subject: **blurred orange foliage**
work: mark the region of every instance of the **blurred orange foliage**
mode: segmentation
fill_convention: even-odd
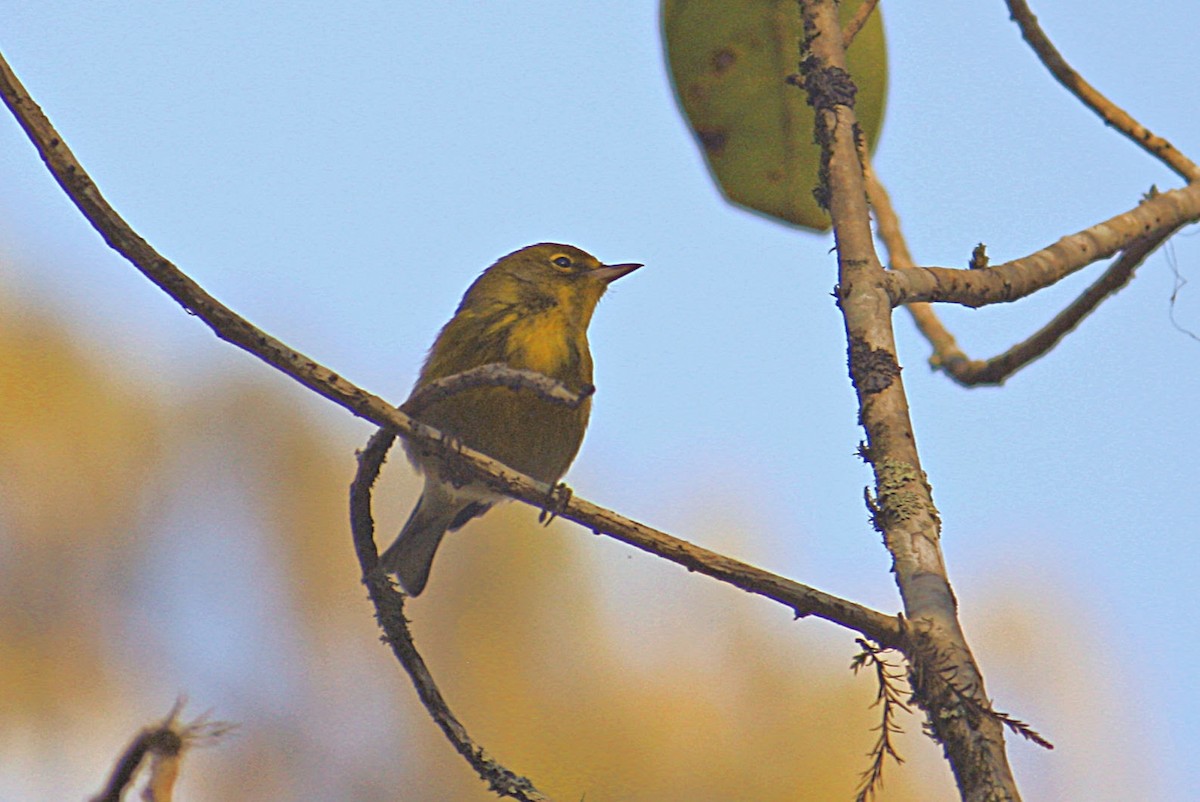
[[[218,377],[180,400],[127,379],[124,356],[78,345],[74,333],[38,314],[7,309],[0,321],[0,725],[0,798],[81,799],[96,791],[129,735],[165,712],[179,691],[190,695],[193,707],[241,724],[239,734],[188,758],[182,786],[186,799],[493,800],[430,722],[379,636],[356,572],[345,515],[356,443],[318,423],[337,412],[303,398],[294,386]],[[457,714],[496,757],[560,800],[669,802],[673,800],[851,800],[875,737],[874,677],[853,677],[847,665],[857,649],[850,634],[792,617],[740,592],[641,556],[606,538],[582,537],[566,523],[542,529],[529,509],[512,504],[450,537],[427,594],[408,606],[419,645]],[[957,795],[938,750],[920,735],[919,719],[906,716],[902,767],[889,766],[880,801],[955,799]],[[376,505],[385,543],[415,494],[416,482],[396,452]]]

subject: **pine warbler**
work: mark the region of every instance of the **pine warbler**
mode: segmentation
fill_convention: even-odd
[[[546,374],[576,393],[591,385],[593,366],[586,333],[596,305],[610,283],[642,266],[638,264],[605,265],[577,247],[544,242],[526,247],[500,259],[477,278],[433,344],[414,388],[414,393],[432,381],[495,362]],[[564,474],[581,446],[590,412],[590,398],[574,409],[548,401],[525,389],[483,387],[466,390],[427,405],[415,417],[466,445],[552,486]],[[396,574],[405,592],[414,597],[423,591],[437,547],[447,531],[455,531],[504,498],[480,483],[455,484],[438,458],[405,443],[409,458],[425,477],[424,491],[395,542],[380,557],[385,572]]]

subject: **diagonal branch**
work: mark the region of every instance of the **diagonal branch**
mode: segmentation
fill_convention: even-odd
[[[1200,220],[1200,182],[1183,188],[1154,194],[1146,198],[1134,208],[1081,231],[1064,237],[1053,244],[1025,257],[991,267],[970,270],[939,267],[919,267],[892,270],[887,273],[886,288],[895,306],[919,301],[955,303],[973,307],[1014,301],[1045,288],[1095,262],[1110,257],[1145,240],[1164,238],[1183,226]]]
[[[110,246],[190,313],[200,318],[218,337],[240,347],[310,389],[360,417],[433,449],[446,448],[442,434],[339,376],[335,372],[262,332],[211,296],[155,250],[112,209],[46,117],[25,91],[5,60],[0,55],[0,95],[21,124],[59,184]],[[643,525],[578,497],[570,498],[558,515],[677,564],[786,605],[799,616],[815,615],[858,632],[884,645],[899,647],[904,640],[896,618],[708,550]],[[551,487],[464,446],[453,453],[463,466],[500,492],[541,509],[551,494]]]
[[[1101,118],[1107,126],[1113,127],[1134,143],[1160,160],[1189,183],[1200,180],[1200,167],[1175,148],[1170,142],[1152,132],[1102,94],[1069,65],[1044,32],[1025,0],[1006,0],[1011,17],[1019,26],[1022,36],[1056,80]]]
[[[0,56],[0,94],[38,150],[56,180],[106,242],[184,308],[204,321],[218,336],[268,363],[307,387],[365,419],[434,448],[445,448],[445,439],[436,429],[422,424],[381,399],[361,389],[320,364],[267,335],[214,298],[148,244],[110,206],[39,107],[31,99],[4,59]],[[781,603],[800,616],[816,615],[854,630],[882,644],[899,647],[903,639],[898,619],[702,548],[650,528],[574,496],[564,503],[560,516],[696,571]],[[450,739],[496,789],[507,788],[520,799],[543,799],[528,781],[495,763],[477,748],[446,706],[408,635],[401,597],[377,569],[378,555],[370,536],[356,539],[356,548],[367,587],[391,646],[410,673],[418,692]],[[550,496],[552,488],[461,445],[454,450],[456,459],[501,492],[540,508]],[[355,515],[362,520],[362,495],[358,496]]]
[[[843,48],[848,49],[858,34],[866,24],[880,0],[862,0],[854,15],[842,29]]]

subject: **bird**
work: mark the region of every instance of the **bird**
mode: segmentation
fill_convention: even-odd
[[[634,263],[606,264],[576,246],[539,242],[506,255],[485,270],[468,288],[452,318],[441,330],[429,352],[409,400],[434,381],[494,362],[551,376],[575,394],[588,395],[592,388],[593,362],[586,333],[596,306],[610,284],[644,265]],[[554,487],[579,452],[590,414],[590,396],[575,408],[549,401],[529,389],[487,386],[463,390],[420,407],[414,416],[449,438]],[[395,541],[379,558],[383,572],[396,575],[403,592],[414,598],[425,589],[434,557],[445,533],[455,531],[505,498],[482,483],[456,481],[439,456],[406,441],[404,447],[411,462],[424,476],[424,489]]]

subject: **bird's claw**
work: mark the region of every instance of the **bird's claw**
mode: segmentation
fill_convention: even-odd
[[[443,457],[441,469],[443,479],[450,482],[456,488],[461,488],[473,481],[473,474],[461,460],[457,459],[465,447],[465,443],[456,435],[443,432],[440,441]]]
[[[547,526],[566,509],[573,495],[573,491],[564,483],[558,483],[551,490],[547,498],[547,504],[540,512],[538,522]]]

